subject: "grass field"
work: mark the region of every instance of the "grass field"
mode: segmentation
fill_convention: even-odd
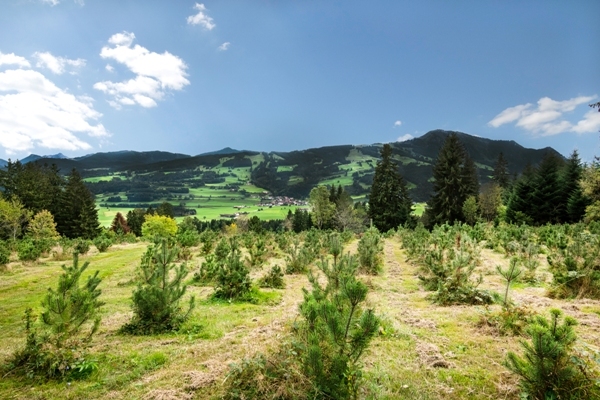
[[[82,259],[91,263],[87,275],[98,269],[102,278],[103,322],[89,351],[100,367],[88,380],[67,382],[33,382],[9,375],[0,380],[0,399],[142,399],[146,400],[217,399],[222,395],[229,365],[259,353],[268,354],[288,337],[302,298],[301,288],[309,286],[305,275],[285,275],[285,290],[263,290],[257,304],[210,301],[212,287],[190,286],[187,294],[196,296],[198,304],[190,319],[180,333],[143,337],[121,335],[116,331],[131,318],[130,300],[136,268],[146,247],[145,243],[113,246],[107,253],[99,253],[94,249]],[[384,270],[380,276],[359,276],[371,288],[366,302],[383,320],[383,330],[373,341],[364,358],[364,384],[360,399],[518,399],[517,381],[502,364],[508,350],[519,351],[518,338],[499,335],[476,325],[484,308],[473,306],[438,306],[431,303],[419,283],[417,267],[407,262],[398,237],[384,240]],[[45,259],[35,263],[20,263],[14,260],[0,274],[0,363],[24,343],[22,317],[25,307],[32,307],[39,314],[41,301],[48,287],[55,287],[62,262]],[[600,300],[584,300],[561,301],[547,298],[544,283],[538,286],[515,285],[511,290],[511,298],[541,314],[554,306],[581,321],[576,329],[580,342],[597,349],[600,345]],[[495,272],[495,265],[508,265],[506,256],[483,249],[481,266],[477,269],[484,277],[482,288],[503,291],[503,282]],[[251,270],[254,279],[264,274],[272,264],[285,265],[280,251],[272,250],[271,257],[261,269]],[[189,264],[191,270],[197,269],[203,259],[197,255]],[[547,265],[542,258],[540,273],[548,283]],[[356,252],[356,239],[344,251]]]

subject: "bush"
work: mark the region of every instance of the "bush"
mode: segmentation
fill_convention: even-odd
[[[559,248],[554,255],[548,255],[548,261],[553,277],[552,285],[548,292],[551,297],[562,298],[586,297],[591,298],[600,298],[600,270],[598,266],[600,265],[600,240],[598,236],[586,233],[582,233],[577,236],[574,241],[563,248]]]
[[[221,299],[240,299],[245,297],[250,293],[251,285],[251,280],[249,275],[249,271],[242,261],[240,251],[235,237],[230,238],[229,253],[225,259],[217,262],[215,281],[215,290],[214,297]]]
[[[177,234],[177,243],[182,247],[186,248],[198,246],[200,243],[200,236],[197,231],[188,229],[181,232]]]
[[[8,247],[3,241],[0,241],[0,266],[3,266],[7,264],[10,260],[10,255],[11,253]]]
[[[42,253],[42,248],[34,240],[30,239],[24,239],[18,244],[17,248],[18,256],[19,260],[24,261],[36,261],[40,257]]]
[[[111,239],[105,236],[99,236],[93,240],[93,243],[99,252],[103,252],[107,251],[109,247],[111,247],[113,243],[112,243]]]
[[[30,308],[25,311],[25,320],[26,342],[24,348],[16,352],[6,365],[6,369],[19,373],[28,377],[58,378],[63,377],[82,378],[95,371],[97,367],[93,361],[88,358],[85,351],[100,324],[99,309],[104,303],[98,300],[101,291],[97,288],[101,281],[97,271],[87,279],[86,285],[80,288],[79,279],[89,265],[89,261],[79,267],[77,255],[74,255],[72,267],[62,266],[64,272],[59,278],[57,290],[49,289],[42,303],[43,311],[41,315],[42,333],[35,326],[36,318]]]
[[[190,297],[189,304],[186,312],[182,312],[180,301],[186,292],[187,286],[183,283],[188,273],[186,265],[182,264],[177,266],[173,263],[177,256],[178,248],[169,245],[167,240],[163,239],[160,245],[149,246],[146,252],[142,257],[139,273],[139,283],[132,296],[134,316],[131,321],[121,328],[121,332],[133,334],[153,334],[176,330],[186,321],[195,306],[195,297]]]
[[[73,246],[73,250],[75,254],[82,255],[86,254],[90,249],[91,245],[91,241],[84,239],[80,238],[75,240]]]
[[[585,399],[600,398],[600,387],[587,375],[588,365],[575,354],[573,347],[576,341],[576,335],[573,328],[578,323],[573,318],[566,316],[561,324],[559,320],[562,314],[560,310],[554,309],[550,311],[551,320],[546,319],[542,316],[537,316],[527,330],[532,342],[521,341],[525,357],[521,357],[513,352],[509,352],[505,364],[508,369],[520,377],[520,386],[522,390],[522,398],[539,399]]]
[[[269,288],[284,289],[285,285],[283,278],[283,273],[281,269],[278,265],[274,265],[266,276],[262,277],[259,281],[259,286],[265,288]]]
[[[383,256],[382,258],[383,244],[380,235],[376,228],[371,228],[365,232],[365,233],[358,243],[358,248],[359,262],[361,270],[367,274],[376,275],[380,273],[383,265]]]

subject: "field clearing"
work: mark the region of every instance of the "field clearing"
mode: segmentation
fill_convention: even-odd
[[[121,335],[116,331],[131,317],[130,300],[136,268],[146,247],[145,243],[112,246],[107,253],[99,253],[94,249],[80,260],[91,262],[88,274],[100,269],[102,298],[107,303],[102,310],[103,322],[90,350],[100,369],[84,381],[35,383],[7,376],[0,380],[0,398],[5,399],[192,399],[217,399],[222,393],[229,365],[259,353],[269,354],[288,338],[292,323],[297,317],[302,296],[301,287],[309,287],[305,275],[285,275],[286,288],[282,290],[261,289],[262,294],[257,304],[219,302],[208,299],[214,289],[203,286],[189,286],[188,295],[196,295],[197,306],[181,333],[145,337]],[[367,302],[383,320],[383,330],[373,341],[364,358],[364,385],[360,399],[519,399],[516,380],[502,365],[507,350],[519,351],[518,338],[498,335],[476,324],[484,308],[475,306],[439,306],[432,304],[419,283],[417,267],[407,261],[398,237],[394,236],[384,241],[384,269],[379,276],[358,276],[370,287]],[[55,286],[62,262],[43,259],[36,263],[12,262],[0,275],[0,327],[3,332],[0,342],[0,363],[24,342],[21,317],[26,306],[39,313],[41,300],[48,286]],[[600,345],[600,301],[586,299],[567,301],[551,299],[545,296],[545,285],[529,286],[518,284],[511,289],[511,298],[541,314],[554,306],[581,321],[575,329],[581,342],[598,349]],[[500,277],[494,272],[496,265],[508,266],[508,258],[485,248],[479,269],[484,278],[482,288],[501,292],[504,286]],[[264,274],[271,265],[286,265],[279,250],[273,250],[265,266],[250,273],[254,279]],[[547,263],[542,258],[539,273],[548,280]],[[202,258],[197,256],[188,264],[192,271],[199,267]],[[355,240],[345,247],[347,252],[356,253]]]

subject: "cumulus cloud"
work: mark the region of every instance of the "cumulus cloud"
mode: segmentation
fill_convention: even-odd
[[[216,25],[211,17],[206,14],[206,8],[204,4],[196,3],[193,9],[198,10],[196,14],[187,17],[187,23],[191,25],[198,25],[202,26],[205,30],[210,30],[215,29]]]
[[[537,101],[537,107],[530,103],[507,108],[492,119],[488,124],[489,125],[496,128],[507,123],[515,123],[515,125],[535,135],[542,136],[550,136],[568,132],[583,133],[594,132],[598,127],[600,123],[600,118],[592,112],[586,113],[581,120],[575,124],[563,118],[565,114],[574,111],[578,106],[588,103],[597,97],[595,96],[580,96],[569,100],[557,101],[548,97],[544,97]]]
[[[75,96],[59,88],[38,71],[27,69],[14,69],[0,72],[0,145],[10,154],[17,152],[29,150],[36,146],[44,147],[49,149],[72,150],[91,149],[90,145],[79,137],[82,133],[94,137],[105,137],[110,135],[101,123],[97,122],[102,115],[93,108],[92,99],[86,96]]]
[[[126,66],[132,72],[136,75],[134,78],[120,82],[105,81],[94,83],[94,88],[112,96],[113,100],[108,101],[114,108],[119,108],[123,105],[139,104],[143,107],[155,107],[158,100],[162,99],[169,90],[181,90],[190,83],[186,76],[187,66],[182,59],[167,52],[161,54],[153,52],[137,44],[132,47],[136,35],[128,32],[114,34],[109,40],[110,46],[103,47],[100,54],[102,58],[111,59]]]
[[[64,73],[68,69],[70,69],[70,73],[74,74],[76,69],[83,67],[87,62],[83,59],[69,59],[52,55],[50,52],[37,52],[32,55],[37,60],[36,67],[41,68],[47,68],[52,72],[59,75]]]
[[[114,72],[114,67],[111,66],[113,65],[107,64],[105,67],[105,69],[109,72]]]
[[[5,54],[1,52],[0,53],[0,66],[5,65],[15,65],[21,67],[30,67],[30,63],[24,57],[18,56],[13,53]]]
[[[415,137],[410,134],[405,134],[405,135],[398,137],[397,142],[402,142],[413,139]]]
[[[399,120],[397,120],[396,122],[395,120],[394,127],[398,127],[402,125],[402,122]]]
[[[220,51],[227,51],[231,44],[230,42],[225,42],[219,46],[218,49]]]

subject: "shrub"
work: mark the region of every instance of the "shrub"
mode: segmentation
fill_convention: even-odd
[[[19,243],[17,247],[17,251],[19,260],[24,261],[36,261],[40,257],[42,253],[42,248],[34,240],[26,238]]]
[[[600,270],[598,267],[600,264],[600,240],[598,236],[586,233],[580,233],[574,242],[565,246],[563,249],[559,248],[555,254],[548,256],[548,261],[553,277],[552,285],[548,292],[551,297],[564,298],[584,297],[593,298],[600,298]]]
[[[263,277],[259,280],[259,287],[269,288],[284,289],[285,285],[283,278],[283,273],[281,269],[278,265],[274,265],[270,270],[268,274]]]
[[[520,386],[522,390],[522,398],[541,399],[585,399],[600,398],[600,387],[586,374],[588,367],[584,361],[575,354],[573,347],[576,341],[576,335],[573,328],[578,322],[567,315],[560,324],[561,311],[553,308],[550,312],[550,321],[542,316],[537,316],[527,330],[532,342],[521,341],[524,353],[523,357],[509,351],[505,364],[508,369],[520,377]]]
[[[68,376],[75,378],[81,378],[95,371],[95,363],[88,358],[85,350],[100,325],[99,309],[104,303],[98,300],[101,292],[98,288],[101,280],[98,276],[99,271],[88,277],[86,285],[80,288],[79,279],[89,265],[89,261],[79,267],[77,254],[73,259],[73,265],[69,267],[62,266],[64,272],[59,278],[56,291],[50,288],[42,302],[43,311],[41,315],[42,332],[38,332],[34,325],[37,319],[30,308],[25,311],[25,320],[26,342],[24,348],[16,352],[9,361],[7,369],[32,377],[56,378]]]
[[[93,243],[98,250],[99,252],[103,252],[107,251],[109,247],[111,247],[113,243],[112,243],[111,239],[105,236],[99,236],[93,240]]]
[[[178,267],[173,263],[177,256],[178,248],[169,245],[167,240],[163,239],[160,245],[149,246],[141,261],[139,272],[139,283],[132,296],[134,316],[131,321],[121,328],[121,332],[135,334],[153,334],[176,330],[186,321],[195,306],[195,297],[190,297],[189,304],[186,312],[182,312],[180,302],[186,291],[187,287],[183,282],[188,273],[186,265],[181,263]]]
[[[56,229],[56,224],[53,216],[50,212],[46,210],[42,210],[36,214],[30,222],[27,229],[29,234],[36,240],[42,239],[46,239],[57,240],[60,236]]]
[[[90,241],[86,239],[79,238],[74,241],[73,250],[75,254],[83,255],[89,252],[91,245],[91,241]]]
[[[3,241],[0,241],[0,266],[3,266],[7,264],[10,260],[10,255],[11,253],[8,247]]]
[[[240,299],[245,297],[250,293],[251,285],[251,281],[248,270],[242,261],[240,251],[235,237],[230,238],[229,253],[223,261],[218,259],[217,263],[215,281],[215,290],[214,297],[221,299]]]
[[[310,262],[309,260],[311,257],[308,250],[304,247],[300,247],[300,242],[298,237],[294,237],[291,244],[288,248],[286,252],[286,274],[294,274],[305,273],[307,268]]]
[[[181,232],[177,234],[177,243],[182,247],[186,248],[198,246],[200,243],[200,236],[197,231],[188,229]]]
[[[365,233],[358,243],[358,250],[359,262],[361,270],[367,274],[376,275],[380,273],[383,265],[383,256],[382,258],[383,244],[381,238],[376,228],[371,228],[365,232]]]

